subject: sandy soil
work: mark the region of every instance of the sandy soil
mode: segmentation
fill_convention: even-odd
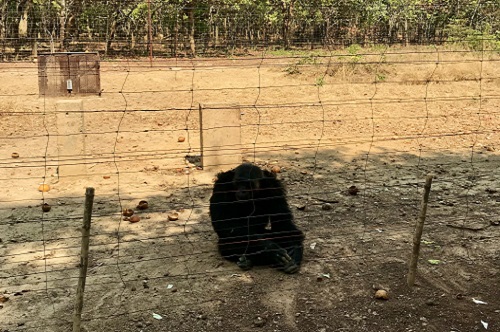
[[[69,331],[71,326],[78,274],[81,223],[86,186],[96,188],[89,265],[82,326],[88,331],[482,331],[484,321],[490,331],[500,330],[500,99],[500,67],[496,55],[422,48],[413,50],[392,50],[351,58],[336,55],[304,58],[263,56],[229,59],[155,60],[153,68],[144,60],[101,62],[102,96],[82,98],[84,110],[81,132],[67,133],[67,128],[58,128],[57,98],[38,97],[37,69],[34,63],[0,63],[0,179],[3,189],[0,199],[0,292],[9,299],[0,305],[0,331]],[[244,272],[219,257],[207,210],[214,173],[186,162],[185,155],[196,156],[200,152],[198,104],[226,108],[239,103],[242,116],[242,158],[266,167],[280,165],[296,221],[307,235],[305,258],[300,274],[290,276],[266,267]],[[407,262],[411,249],[413,227],[418,215],[425,175],[435,173],[423,238],[416,288],[406,287]],[[59,154],[57,143],[71,136],[85,141],[85,153]],[[149,201],[149,208],[138,213],[142,221],[133,224],[121,219],[122,208],[134,208],[141,199]],[[389,291],[389,301],[375,300],[374,293],[379,287]],[[356,197],[345,193],[352,184],[361,189]],[[42,194],[36,189],[43,182],[50,184],[50,191]],[[167,221],[170,211],[179,211],[179,221]],[[53,207],[45,214],[40,206],[44,201]],[[475,304],[473,298],[488,303]]]

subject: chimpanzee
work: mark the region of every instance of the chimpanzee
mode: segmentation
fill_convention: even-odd
[[[219,252],[224,258],[237,263],[239,267],[245,270],[251,269],[253,265],[273,265],[287,273],[296,273],[302,260],[304,235],[296,226],[293,221],[293,217],[286,199],[286,195],[284,187],[274,174],[249,163],[243,163],[234,169],[219,173],[215,182],[212,195],[210,199],[210,213],[213,227],[219,238],[218,243]]]

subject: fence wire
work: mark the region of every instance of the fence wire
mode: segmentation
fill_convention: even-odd
[[[334,46],[317,51],[273,53],[270,48],[245,57],[153,59],[119,59],[102,61],[100,70],[102,89],[101,95],[54,97],[39,95],[37,63],[0,63],[0,182],[4,189],[0,201],[0,285],[3,329],[10,331],[67,331],[71,325],[71,313],[78,280],[80,233],[85,187],[96,188],[83,322],[88,331],[131,330],[217,330],[259,327],[262,321],[276,330],[309,330],[329,327],[347,331],[376,329],[377,323],[361,318],[376,311],[386,315],[399,306],[406,314],[430,297],[443,299],[438,309],[455,314],[466,309],[497,327],[500,220],[500,117],[498,53],[485,37],[478,50],[465,49],[462,44],[400,47],[390,46],[338,50]],[[240,113],[241,142],[226,139],[219,148],[205,148],[203,158],[223,152],[276,172],[285,185],[296,224],[306,233],[304,261],[300,273],[291,277],[265,267],[244,271],[219,257],[207,207],[216,173],[201,165],[199,104],[203,110],[218,112],[234,109]],[[423,182],[428,173],[434,174],[417,280],[421,297],[404,289],[403,284],[414,224],[419,213]],[[385,308],[373,299],[373,284],[384,285],[393,295]],[[466,314],[454,322],[456,330],[469,330],[479,326],[477,320]],[[60,108],[60,101],[82,100],[82,110]],[[447,325],[439,316],[431,317],[426,313],[426,325],[437,328]],[[133,223],[124,219],[123,209],[133,209],[141,221]],[[203,127],[204,131],[229,128],[224,118],[215,126]],[[422,320],[418,317],[404,322],[411,328],[421,327]],[[480,298],[491,304],[478,309],[470,298]],[[387,316],[385,326],[400,326],[397,317]],[[144,210],[135,208],[144,199],[150,206]],[[40,183],[49,185],[49,191],[38,191]],[[330,315],[347,318],[328,322]],[[75,144],[73,151],[62,150],[67,145]],[[50,211],[41,211],[44,204],[51,206]]]

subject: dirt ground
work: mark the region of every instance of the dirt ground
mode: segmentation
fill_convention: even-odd
[[[0,63],[0,182],[3,188],[0,198],[0,303],[0,331],[71,331],[77,284],[85,187],[96,188],[92,221],[90,257],[82,321],[85,331],[456,331],[500,331],[500,68],[498,55],[443,49],[376,49],[353,57],[327,53],[311,56],[260,54],[251,57],[224,59],[156,59],[152,68],[146,59],[101,62],[102,95],[82,98],[84,112],[80,130],[69,133],[58,122],[65,114],[55,109],[60,98],[38,97],[37,63]],[[242,132],[241,158],[268,168],[279,165],[297,224],[306,234],[304,262],[298,275],[288,275],[266,267],[244,271],[219,257],[207,209],[214,172],[195,167],[200,150],[198,104],[221,109],[240,105]],[[418,218],[425,175],[434,174],[415,287],[405,285],[415,222]],[[60,155],[57,145],[69,138],[85,141],[85,152]],[[137,224],[122,220],[121,210],[135,207],[140,200],[147,200],[150,208],[136,213],[142,218]],[[374,299],[376,289],[386,289],[389,300]],[[40,182],[50,184],[49,192],[38,192]],[[360,189],[358,195],[349,195],[346,190],[353,185]],[[179,212],[179,220],[167,221],[171,211]],[[51,205],[51,212],[43,212],[40,205],[45,202]]]

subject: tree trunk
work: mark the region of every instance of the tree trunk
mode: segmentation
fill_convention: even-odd
[[[60,23],[59,40],[59,48],[60,50],[64,50],[65,29],[65,18],[62,14],[59,19]]]
[[[1,6],[0,17],[0,41],[1,39],[4,44],[5,40],[6,34],[7,28],[6,30],[7,22],[6,18],[7,12],[7,1],[3,1]]]
[[[219,26],[217,25],[215,25],[215,48],[218,48],[220,42],[219,39]]]
[[[394,40],[393,33],[393,22],[390,18],[388,24],[388,44],[391,45],[392,45]]]
[[[93,39],[93,35],[92,31],[90,27],[90,22],[87,18],[86,24],[86,28],[88,35],[89,40],[92,40]]]
[[[18,27],[19,34],[18,34],[20,38],[26,38],[28,34],[28,7],[27,5],[24,9],[24,10],[19,22]]]
[[[37,38],[33,38],[32,45],[32,57],[36,59],[38,55],[38,47]]]
[[[324,28],[324,36],[322,41],[323,43],[323,47],[326,47],[328,44],[330,37],[330,19],[328,18],[325,23]],[[341,38],[343,45],[344,43],[345,38]]]
[[[20,50],[21,45],[25,42],[26,38],[28,35],[28,13],[27,13],[29,5],[27,5],[24,9],[23,13],[20,18],[19,20],[18,29],[18,38],[17,43],[18,47],[16,51],[16,61]]]
[[[403,34],[404,38],[404,43],[406,47],[409,46],[409,40],[408,25],[408,21],[409,20],[405,19],[404,26],[404,30]]]
[[[111,44],[113,40],[115,35],[116,29],[117,24],[116,15],[113,15],[112,17],[112,21],[111,26],[108,31],[107,35],[105,51],[106,56],[108,54],[110,49],[111,49]]]
[[[75,36],[77,41],[78,40],[77,36],[74,35],[77,33],[77,28],[75,22],[75,15],[71,14],[69,17],[67,14],[66,18],[65,37],[63,40],[63,49],[65,50],[69,50],[71,42]]]
[[[177,57],[177,51],[178,43],[179,31],[178,16],[176,13],[176,16],[174,28],[174,38],[173,42],[172,53],[173,57]]]
[[[290,1],[287,5],[287,3],[283,2],[283,6],[282,10],[283,14],[283,25],[282,30],[284,46],[285,49],[289,49],[291,45],[291,29],[292,25],[293,15],[294,2]]]
[[[14,48],[16,60],[17,60],[19,56],[20,46],[20,27],[22,19],[21,15],[16,15],[13,30],[13,38]],[[17,7],[18,13],[22,11],[24,11],[23,6],[25,5],[22,3]]]
[[[62,0],[58,3],[62,6],[61,7],[59,19],[59,48],[60,50],[64,50],[64,42],[66,31],[66,16],[67,11],[66,4],[66,0]]]
[[[148,0],[148,15],[147,26],[148,38],[147,36],[148,43],[148,47],[150,63],[150,66],[152,66],[153,56],[153,33],[152,28],[153,30],[152,23],[151,6],[151,2],[152,1]]]
[[[195,21],[194,17],[195,5],[195,0],[191,1],[188,8],[189,28],[189,40],[191,53],[193,57],[196,57],[195,33]]]
[[[223,35],[224,37],[223,39],[226,44],[227,44],[228,38],[227,17],[224,17],[223,23],[224,31]]]

